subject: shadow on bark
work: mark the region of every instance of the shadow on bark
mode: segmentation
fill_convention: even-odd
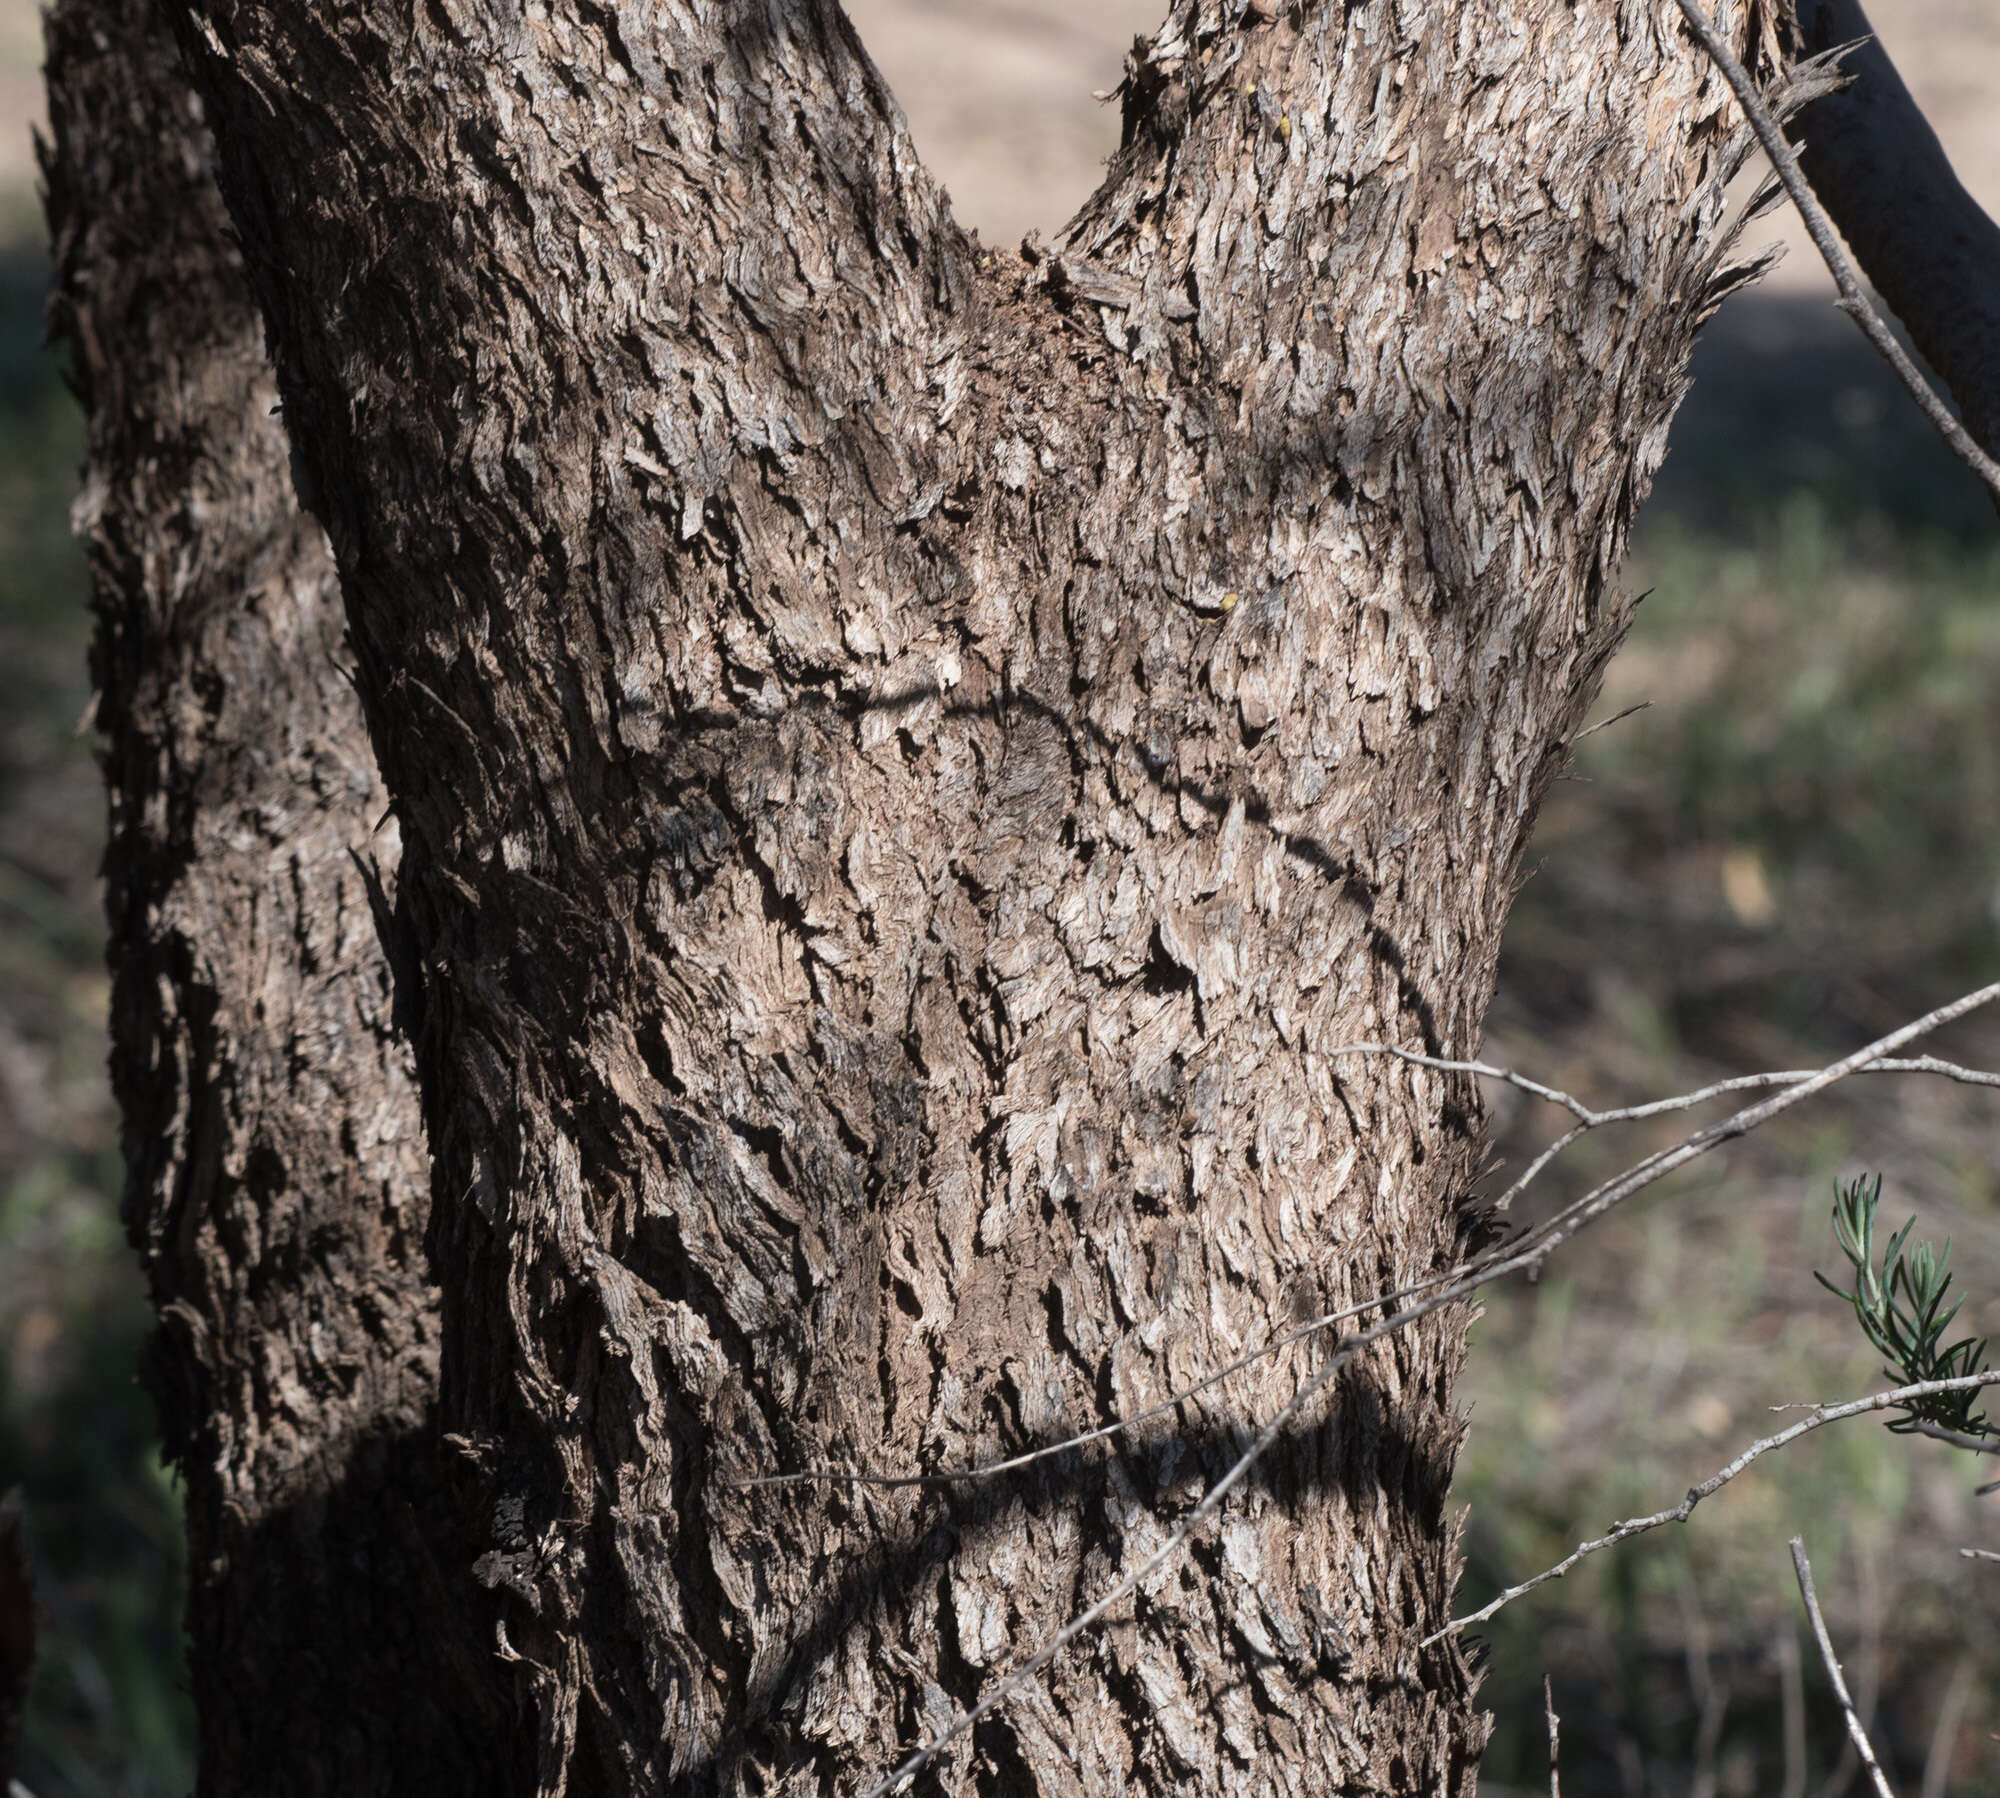
[[[793,1732],[758,1728],[796,1702],[847,1633],[876,1605],[901,1614],[911,1593],[942,1577],[962,1548],[1013,1529],[1012,1514],[1099,1499],[1117,1483],[1171,1527],[1253,1442],[1259,1429],[1248,1421],[1171,1432],[1135,1448],[1101,1455],[1081,1448],[1030,1468],[933,1490],[912,1528],[886,1536],[828,1579],[826,1601],[770,1677],[744,1694],[738,1724],[720,1751],[685,1767],[676,1788],[689,1793],[734,1791],[760,1750],[772,1757],[761,1769],[781,1780]],[[1436,1532],[1453,1444],[1426,1443],[1388,1415],[1360,1369],[1341,1376],[1331,1419],[1285,1431],[1241,1486],[1296,1510],[1335,1496],[1359,1511],[1386,1497],[1394,1515],[1391,1534],[1417,1536]],[[1350,1651],[1330,1606],[1314,1609],[1317,1595],[1308,1590],[1296,1635],[1304,1648],[1288,1669],[1302,1683],[1343,1683]],[[620,1763],[592,1740],[588,1706],[579,1738],[577,1791],[622,1790]],[[961,1659],[947,1630],[944,1670],[954,1675],[948,1696],[963,1710],[1008,1666],[976,1667]],[[1142,1595],[1073,1653],[1102,1653],[1101,1640],[1145,1617],[1149,1603]],[[1097,1541],[1116,1551],[1122,1531],[1093,1503],[1085,1526]],[[898,1722],[911,1746],[934,1730],[937,1721],[909,1711]],[[1003,1720],[997,1715],[978,1741],[1005,1760]],[[1003,1453],[1018,1456],[1063,1439],[1058,1435],[1010,1440]],[[1041,1646],[1039,1638],[1016,1641],[1009,1666]],[[1219,1644],[1232,1659],[1248,1657],[1240,1641]],[[1187,1552],[1198,1561],[1213,1545],[1197,1538]],[[940,1596],[940,1617],[953,1615],[949,1593]],[[1083,1591],[1071,1607],[1080,1611],[1096,1594]],[[1201,1477],[1189,1479],[1190,1459]],[[1416,1635],[1414,1616],[1402,1620]]]
[[[235,1535],[227,1577],[196,1581],[190,1596],[190,1632],[208,1651],[193,1667],[198,1706],[206,1727],[202,1790],[235,1793],[266,1789],[277,1774],[271,1719],[287,1719],[285,1789],[300,1793],[397,1792],[470,1798],[518,1790],[534,1752],[515,1715],[498,1703],[486,1609],[460,1552],[469,1535],[449,1495],[435,1435],[429,1429],[355,1442],[339,1472]],[[393,1788],[379,1783],[394,1768]]]

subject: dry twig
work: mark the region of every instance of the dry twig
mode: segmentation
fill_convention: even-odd
[[[1379,1308],[1386,1314],[1374,1332],[1341,1345],[1359,1347],[1509,1273],[1533,1269],[1576,1229],[1719,1143],[1746,1132],[1790,1105],[1856,1073],[1929,1074],[1966,1084],[2000,1087],[2000,1075],[1931,1057],[1893,1059],[1884,1045],[1898,1047],[2000,996],[2000,982],[1938,1009],[1830,1068],[1771,1072],[1726,1079],[1682,1095],[1611,1110],[1594,1110],[1566,1092],[1490,1064],[1432,1057],[1391,1045],[1368,1043],[1333,1048],[1327,1055],[1381,1054],[1434,1070],[1498,1078],[1579,1118],[1579,1124],[1541,1152],[1495,1204],[1503,1209],[1578,1138],[1594,1129],[1684,1111],[1740,1092],[1787,1088],[1768,1110],[1756,1107],[1645,1159],[1514,1243],[1402,1287],[1307,1320],[1133,1414],[1004,1459],[966,1468],[894,1473],[832,1468],[809,1468],[736,1481],[741,1489],[813,1484],[846,1484],[882,1489],[948,1486],[993,1479],[1128,1432],[1177,1411],[1182,1405],[1276,1353]],[[1437,1299],[1423,1308],[1392,1312],[1387,1308],[1439,1291]]]
[[[1560,1562],[1496,1596],[1483,1609],[1454,1620],[1424,1640],[1423,1648],[1489,1619],[1506,1606],[1544,1584],[1561,1578],[1587,1557],[1665,1525],[1685,1522],[1698,1505],[1742,1473],[1755,1461],[1828,1424],[1887,1409],[1943,1392],[1968,1390],[2000,1383],[2000,1368],[1977,1374],[1905,1386],[1844,1403],[1815,1405],[1811,1415],[1777,1433],[1753,1443],[1727,1465],[1693,1487],[1677,1505],[1646,1516],[1618,1523],[1604,1536],[1582,1543]]]
[[[1079,1636],[1135,1592],[1156,1571],[1176,1555],[1251,1470],[1287,1426],[1331,1381],[1350,1357],[1338,1352],[1285,1406],[1153,1555],[1063,1628],[968,1711],[912,1753],[889,1775],[870,1790],[865,1798],[884,1798],[921,1770],[927,1762],[997,1708]]]
[[[2000,1440],[1965,1434],[1919,1418],[1911,1421],[1911,1433],[1920,1434],[1946,1443],[1972,1453],[1991,1456],[2000,1454]]]
[[[1651,709],[1654,702],[1650,700],[1643,700],[1627,706],[1619,711],[1582,729],[1568,740],[1572,747],[1583,740],[1647,709]]]
[[[1325,1365],[1302,1386],[1157,1550],[1002,1679],[969,1710],[924,1742],[865,1796],[885,1798],[1017,1692],[1065,1648],[1133,1594],[1152,1573],[1176,1556],[1255,1466],[1283,1431],[1365,1347],[1509,1274],[1539,1267],[1554,1249],[1638,1191],[1725,1142],[1749,1133],[1780,1113],[1895,1052],[1909,1042],[2000,997],[1999,981],[1939,1008],[1794,1085],[1638,1163],[1625,1174],[1598,1187],[1530,1237],[1528,1246],[1499,1253],[1472,1273],[1358,1331],[1339,1337]]]
[[[1879,1798],[1894,1798],[1894,1794],[1880,1767],[1849,1693],[1816,1599],[1810,1567],[1801,1538],[1793,1537],[1789,1546],[1801,1594],[1823,1662],[1843,1711],[1850,1739],[1862,1763],[1870,1775]]]
[[[1550,1798],[1560,1798],[1559,1775],[1559,1721],[1553,1698],[1551,1679],[1546,1674],[1544,1684],[1549,1753],[1549,1776]]]

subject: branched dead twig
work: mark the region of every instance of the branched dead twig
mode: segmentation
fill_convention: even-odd
[[[1466,1073],[1496,1079],[1531,1096],[1565,1109],[1580,1120],[1576,1126],[1543,1149],[1493,1204],[1502,1212],[1564,1151],[1588,1131],[1688,1110],[1732,1094],[1798,1085],[1816,1079],[1822,1070],[1783,1070],[1729,1078],[1682,1095],[1601,1111],[1592,1109],[1568,1093],[1488,1063],[1437,1058],[1392,1045],[1368,1043],[1334,1048],[1329,1057],[1374,1052],[1441,1071]],[[1853,1072],[1933,1075],[1963,1084],[2000,1089],[2000,1073],[1966,1067],[1934,1057],[1876,1059]]]
[[[1543,1084],[1505,1068],[1476,1061],[1458,1061],[1435,1057],[1392,1045],[1367,1043],[1334,1048],[1327,1053],[1334,1057],[1359,1053],[1378,1053],[1428,1068],[1491,1077],[1570,1112],[1590,1129],[1694,1108],[1715,1098],[1741,1092],[1796,1085],[1815,1079],[1822,1069],[1771,1071],[1725,1079],[1685,1094],[1625,1107],[1597,1111],[1567,1092]],[[1960,1083],[2000,1089],[2000,1072],[1970,1068],[1938,1058],[1927,1057],[1879,1059],[1856,1071],[1874,1073],[1915,1073],[1939,1076]]]
[[[1519,1598],[1552,1581],[1560,1579],[1589,1556],[1666,1525],[1686,1522],[1698,1505],[1740,1475],[1757,1460],[1826,1425],[1890,1408],[1947,1392],[1960,1392],[2000,1383],[1999,1368],[1950,1380],[1924,1382],[1841,1403],[1814,1405],[1811,1415],[1773,1435],[1756,1441],[1725,1466],[1690,1489],[1681,1503],[1650,1515],[1621,1522],[1603,1536],[1582,1543],[1560,1562],[1503,1592],[1478,1611],[1456,1619],[1424,1640],[1422,1648],[1482,1623]]]
[[[1801,1594],[1823,1662],[1843,1711],[1849,1735],[1858,1756],[1872,1779],[1878,1798],[1896,1798],[1878,1762],[1849,1693],[1816,1599],[1810,1566],[1801,1538],[1793,1537],[1789,1546]]]
[[[2000,499],[2000,467],[1957,421],[1948,404],[1918,369],[1864,289],[1858,273],[1800,169],[1794,151],[1748,72],[1741,66],[1697,0],[1678,0],[1678,4],[1696,38],[1729,84],[1839,290],[1838,308],[1850,317],[1893,370],[1944,441]]]

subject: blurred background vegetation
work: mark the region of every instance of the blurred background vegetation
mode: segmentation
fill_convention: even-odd
[[[1742,300],[1712,326],[1625,580],[1647,596],[1597,712],[1650,706],[1586,739],[1546,810],[1509,936],[1485,1054],[1604,1104],[1631,1103],[1751,1070],[1823,1064],[2000,971],[2000,523],[1846,323],[1816,298]],[[2000,1497],[1974,1497],[2000,1465],[1858,1421],[1830,1428],[1756,1467],[1677,1530],[1598,1558],[1492,1620],[1489,1698],[1501,1722],[1483,1790],[1546,1789],[1545,1671],[1563,1717],[1564,1789],[1595,1794],[1796,1798],[1861,1788],[1802,1618],[1785,1541],[1802,1530],[1834,1635],[1899,1792],[1941,1798],[2000,1786],[2000,1650],[1992,1570],[1958,1550],[2000,1547]],[[1553,1561],[1618,1518],[1657,1511],[1783,1421],[1770,1405],[1857,1395],[1881,1384],[1879,1360],[1811,1272],[1846,1273],[1829,1231],[1834,1178],[1880,1169],[1887,1227],[1917,1214],[1920,1234],[1951,1236],[1971,1334],[2000,1334],[2000,1111],[1990,1092],[1886,1078],[1851,1083],[1649,1194],[1554,1264],[1540,1286],[1501,1291],[1476,1330],[1467,1393],[1474,1409],[1459,1488],[1472,1506],[1466,1609]],[[1520,1207],[1531,1218],[1688,1127],[1672,1118],[1579,1143],[1572,1169]],[[1501,1153],[1517,1167],[1560,1121],[1498,1092]],[[1966,1060],[2000,1066],[2000,1019],[1971,1018],[1935,1040]]]
[[[1545,814],[1512,930],[1485,1054],[1606,1104],[1654,1097],[1726,1074],[1824,1061],[2000,971],[2000,523],[1968,477],[1939,449],[1844,321],[1796,289],[1736,300],[1710,332],[1626,581],[1648,595],[1598,712],[1650,706],[1586,740]],[[39,1798],[177,1798],[191,1789],[190,1723],[179,1656],[179,1516],[131,1370],[149,1318],[117,1217],[118,1134],[102,1076],[106,989],[94,872],[104,823],[87,719],[85,586],[65,518],[81,444],[78,417],[39,341],[46,266],[23,145],[39,56],[29,0],[0,4],[0,490],[0,1487],[25,1487],[45,1618],[22,1777]],[[2000,1496],[1975,1498],[1981,1465],[1940,1445],[1851,1422],[1762,1463],[1676,1530],[1598,1558],[1492,1621],[1486,1696],[1499,1721],[1483,1792],[1547,1790],[1541,1679],[1552,1676],[1571,1798],[1833,1798],[1859,1788],[1799,1609],[1784,1541],[1802,1529],[1852,1684],[1906,1798],[1968,1798],[2000,1788],[2000,1568],[1962,1559],[1961,1547],[2000,1548]],[[1886,1079],[1852,1084],[1652,1193],[1558,1260],[1539,1285],[1492,1292],[1474,1338],[1460,1494],[1471,1507],[1467,1609],[1623,1516],[1662,1508],[1773,1425],[1768,1405],[1869,1391],[1880,1373],[1847,1314],[1810,1276],[1838,1266],[1827,1223],[1835,1175],[1881,1169],[1886,1220],[1954,1238],[1973,1331],[2000,1333],[2000,1110],[1990,1093]],[[857,0],[852,9],[896,81],[909,63],[917,135],[993,242],[1058,218],[1083,190],[1112,122],[1076,100],[1115,79],[1119,42],[1157,0],[1119,0],[1085,25],[1048,0],[975,10],[946,0]],[[1672,1134],[1670,1123],[1585,1142],[1517,1211],[1524,1222]],[[1503,1183],[1558,1122],[1502,1090],[1493,1094]],[[2000,1067],[2000,1019],[1960,1025],[1941,1047]],[[1012,169],[1011,184],[976,186],[958,167]]]

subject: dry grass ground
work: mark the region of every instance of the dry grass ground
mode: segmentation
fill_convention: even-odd
[[[1588,741],[1547,811],[1513,929],[1486,1053],[1603,1102],[1654,1096],[1731,1072],[1824,1060],[2000,968],[2000,530],[1984,500],[1930,443],[1795,253],[1772,291],[1734,303],[1711,331],[1628,582],[1652,590],[1599,710],[1652,706]],[[33,1502],[50,1617],[27,1776],[40,1798],[182,1793],[188,1784],[173,1612],[175,1529],[129,1372],[144,1317],[115,1223],[116,1136],[101,1077],[104,994],[94,884],[101,810],[87,748],[80,574],[62,523],[78,447],[74,415],[37,351],[40,282],[26,145],[38,56],[32,4],[0,0],[0,220],[15,247],[0,259],[0,1487],[23,1479]],[[1555,1675],[1570,1795],[1772,1797],[1855,1791],[1798,1612],[1783,1540],[1803,1527],[1836,1635],[1906,1798],[1966,1798],[2000,1788],[1999,1568],[1958,1558],[1960,1546],[2000,1547],[2000,1499],[1976,1499],[1977,1470],[1945,1448],[1849,1423],[1756,1470],[1675,1533],[1610,1554],[1496,1619],[1488,1694],[1502,1721],[1485,1791],[1546,1790],[1540,1678]],[[1854,1085],[1658,1191],[1569,1252],[1537,1287],[1495,1292],[1476,1333],[1462,1490],[1473,1507],[1471,1604],[1621,1516],[1662,1506],[1770,1426],[1769,1404],[1868,1390],[1877,1371],[1843,1311],[1810,1277],[1836,1263],[1825,1220],[1834,1175],[1881,1169],[1890,1216],[1955,1239],[1973,1329],[2000,1334],[2000,1107],[1991,1095],[1889,1082]],[[967,219],[996,247],[1061,223],[1116,140],[1116,111],[1093,102],[1160,0],[855,0],[851,8]],[[1974,189],[2000,205],[2000,11],[1987,0],[1877,0],[1878,22]],[[1528,1217],[1660,1137],[1587,1142],[1521,1214]],[[1499,1153],[1517,1167],[1554,1120],[1497,1096]],[[2000,1017],[1956,1033],[1964,1056],[2000,1066]]]

